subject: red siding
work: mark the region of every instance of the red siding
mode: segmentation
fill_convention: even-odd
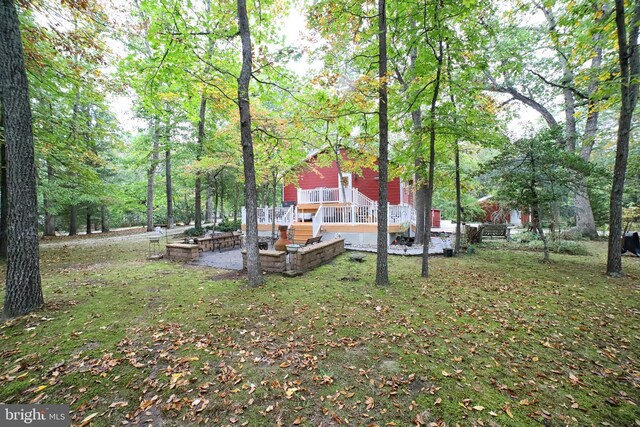
[[[308,190],[316,188],[338,188],[338,167],[334,160],[331,166],[325,167],[317,167],[313,166],[314,159],[309,162],[310,167],[299,174],[297,187],[292,184],[286,185],[284,191],[284,202],[297,201],[297,188]],[[362,170],[360,175],[353,175],[352,180],[353,187],[357,189],[363,194],[373,200],[378,202],[378,172],[368,168]],[[396,205],[400,203],[400,181],[398,177],[389,182],[388,190],[389,204]]]
[[[283,196],[283,201],[286,202],[297,202],[297,189],[295,185],[293,184],[289,184],[284,187]]]
[[[437,228],[439,228],[441,224],[441,212],[440,210],[432,209],[432,227]]]

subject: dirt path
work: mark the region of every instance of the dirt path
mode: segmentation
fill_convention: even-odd
[[[71,237],[52,240],[40,240],[40,246],[44,248],[51,248],[67,246],[92,246],[124,242],[133,242],[144,241],[153,236],[154,237],[158,236],[158,233],[154,232],[146,232],[133,234],[115,235],[108,237],[103,236],[101,233],[96,234],[95,237],[81,237],[77,238]],[[181,234],[187,229],[193,226],[178,226],[170,230],[164,230],[167,234],[169,238]]]

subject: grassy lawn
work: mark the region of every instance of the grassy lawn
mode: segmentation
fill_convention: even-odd
[[[7,403],[69,403],[76,425],[236,425],[328,426],[343,425],[381,426],[440,425],[484,426],[593,425],[629,426],[640,425],[640,259],[623,257],[626,279],[608,279],[604,274],[606,243],[589,243],[590,256],[552,255],[553,264],[539,264],[540,254],[480,246],[473,255],[432,259],[431,279],[420,278],[420,258],[389,257],[392,286],[385,290],[374,286],[375,256],[369,253],[361,265],[344,256],[297,279],[270,276],[264,288],[245,289],[243,278],[218,270],[145,259],[147,242],[122,242],[95,246],[43,248],[41,266],[46,307],[37,313],[0,325],[0,401]]]

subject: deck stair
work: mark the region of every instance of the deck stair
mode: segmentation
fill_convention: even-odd
[[[295,222],[289,227],[293,230],[294,236],[294,243],[299,244],[304,244],[308,239],[313,237],[313,224],[310,222]]]

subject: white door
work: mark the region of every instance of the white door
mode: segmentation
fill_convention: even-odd
[[[342,177],[338,173],[339,191],[339,198],[340,202],[344,203],[348,202],[352,202],[352,174],[343,172]],[[344,199],[346,195],[346,200]]]

